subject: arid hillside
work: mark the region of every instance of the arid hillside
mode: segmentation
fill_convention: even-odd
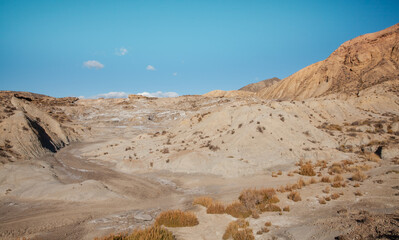
[[[279,82],[281,80],[278,78],[274,77],[274,78],[263,80],[259,82],[249,84],[239,89],[240,90],[242,91],[257,92],[263,89],[271,86]]]
[[[73,107],[78,98],[55,98],[37,94],[22,92],[10,92],[4,91],[0,93],[1,102],[0,111],[0,128],[2,132],[0,136],[0,161],[3,163],[10,161],[16,161],[26,159],[30,159],[39,157],[49,152],[55,152],[59,149],[78,139],[85,129],[76,124],[72,123],[71,119],[65,114],[63,108],[68,107]]]
[[[341,94],[356,95],[362,90],[375,85],[386,81],[399,79],[399,23],[393,26],[381,31],[360,36],[344,43],[325,60],[311,65],[284,79],[279,83],[258,92],[259,97],[267,99],[301,100],[313,97],[325,96],[331,94]]]
[[[377,33],[364,35],[345,43],[326,60],[312,65],[270,86],[264,83],[251,85],[244,90],[224,91],[216,90],[200,96],[183,96],[172,98],[151,98],[135,95],[117,99],[95,99],[55,98],[37,94],[6,91],[0,92],[0,214],[0,239],[16,239],[25,237],[29,239],[130,239],[140,236],[162,236],[166,239],[188,240],[195,239],[248,239],[252,240],[269,239],[397,239],[399,235],[398,221],[399,217],[399,109],[398,38],[399,24]]]

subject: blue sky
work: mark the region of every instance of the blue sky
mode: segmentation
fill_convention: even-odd
[[[324,59],[345,41],[360,35],[381,30],[399,22],[399,1],[265,1],[221,1],[217,0],[185,1],[132,1],[84,1],[0,0],[0,90],[30,91],[58,97],[69,96],[91,96],[111,92],[139,93],[144,92],[176,92],[180,94],[202,94],[215,89],[233,90],[250,83],[273,77],[284,78],[313,63]]]

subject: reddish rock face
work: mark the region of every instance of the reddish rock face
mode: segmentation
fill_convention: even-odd
[[[399,80],[399,23],[393,26],[381,31],[360,36],[344,43],[325,60],[311,65],[284,79],[280,82],[262,90],[258,94],[260,97],[268,99],[295,99],[300,100],[314,97],[325,96],[331,94],[358,94],[359,91],[364,89],[386,81],[395,80]]]

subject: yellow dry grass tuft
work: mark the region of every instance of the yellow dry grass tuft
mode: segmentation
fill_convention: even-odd
[[[252,212],[245,207],[241,202],[237,201],[228,205],[225,209],[225,213],[237,218],[246,218],[250,216]]]
[[[352,175],[351,180],[356,181],[361,181],[361,182],[365,180],[366,178],[367,180],[367,177],[363,172],[359,170],[359,171],[356,172]]]
[[[112,234],[108,236],[100,238],[96,238],[93,240],[175,240],[175,238],[171,232],[165,228],[162,227],[157,225],[154,225],[144,229],[135,229],[131,234],[123,233],[116,234]]]
[[[299,192],[295,191],[293,191],[289,194],[288,194],[287,198],[293,200],[295,202],[301,201],[302,200],[300,195]]]
[[[316,174],[314,170],[314,167],[311,162],[303,163],[301,161],[300,166],[299,173],[300,175],[309,176],[315,176]]]
[[[188,212],[184,212],[180,210],[168,210],[170,211],[161,212],[156,219],[155,222],[158,225],[163,225],[167,227],[183,227],[194,226],[199,224],[199,222],[197,218],[194,213]]]
[[[290,207],[289,206],[285,206],[283,209],[283,211],[288,212],[290,211]]]
[[[208,206],[207,211],[208,214],[221,214],[225,213],[225,209],[224,205],[220,202],[216,202],[212,203],[212,204]]]
[[[237,220],[229,223],[228,227],[226,229],[224,234],[222,238],[226,240],[231,238],[235,240],[251,240],[255,239],[253,235],[252,229],[249,228],[249,223],[243,219],[239,219]]]
[[[194,199],[193,204],[196,205],[196,204],[201,205],[207,208],[213,203],[213,199],[211,197],[205,196],[200,196],[202,197],[198,197]]]

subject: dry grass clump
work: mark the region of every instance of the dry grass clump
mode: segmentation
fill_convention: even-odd
[[[354,192],[355,196],[362,196],[363,194],[358,190]]]
[[[287,198],[294,201],[295,202],[297,202],[302,200],[300,195],[299,192],[295,191],[291,191],[290,195],[289,193],[287,197]]]
[[[223,204],[219,202],[216,202],[212,203],[212,204],[208,206],[207,211],[208,214],[221,214],[225,213],[225,208]]]
[[[245,207],[241,202],[237,201],[227,205],[224,212],[236,218],[246,218],[248,217],[253,213]]]
[[[339,198],[340,196],[340,194],[336,193],[334,193],[330,195],[331,199],[335,200]]]
[[[267,223],[266,221],[264,225],[267,227],[270,227],[272,224],[269,220]]]
[[[308,183],[309,184],[316,184],[317,182],[316,178],[312,177]]]
[[[320,198],[319,201],[320,204],[326,204],[326,200],[324,198]]]
[[[344,170],[341,164],[339,163],[333,163],[332,166],[329,167],[329,173],[335,173],[340,174],[344,172]]]
[[[321,191],[324,193],[329,193],[330,191],[330,187],[329,186],[325,186],[327,187]]]
[[[361,182],[365,180],[367,177],[363,172],[359,170],[359,171],[356,172],[352,175],[351,180],[354,181],[361,181]]]
[[[300,189],[304,186],[306,186],[306,185],[305,181],[301,178],[297,181],[297,188]]]
[[[272,188],[266,188],[264,189],[258,189],[260,190],[254,189],[246,189],[242,191],[239,197],[240,202],[249,210],[251,210],[256,209],[258,205],[262,204],[274,202],[278,202],[279,201],[276,195],[276,191]]]
[[[224,234],[222,238],[226,240],[231,238],[235,240],[251,240],[255,239],[253,235],[252,229],[249,228],[249,223],[243,219],[239,219],[237,220],[229,223],[228,227],[226,229]]]
[[[377,163],[381,161],[381,158],[376,154],[372,152],[368,152],[364,154],[365,157],[367,161],[377,162]]]
[[[357,183],[356,184],[355,183],[353,187],[358,188],[356,187],[360,187],[360,185],[361,184]]]
[[[343,177],[340,175],[336,175],[333,180],[334,182],[338,182],[343,181]]]
[[[280,207],[274,204],[268,204],[260,206],[260,210],[263,212],[280,212],[282,211]]]
[[[201,205],[207,208],[213,203],[213,199],[211,197],[205,196],[200,196],[202,197],[198,197],[194,199],[193,204],[196,205],[196,204]]]
[[[340,188],[343,184],[340,182],[334,182],[330,185],[334,188]]]
[[[314,167],[311,162],[308,162],[304,163],[300,162],[300,166],[299,173],[300,175],[309,176],[315,176],[316,174],[314,170]]]
[[[330,177],[326,176],[323,176],[320,181],[321,182],[326,183],[330,183],[331,182]]]
[[[180,210],[168,210],[170,211],[161,212],[156,219],[155,222],[158,225],[163,225],[167,227],[183,227],[194,226],[199,224],[199,222],[197,218],[194,213],[188,212],[184,212]]]
[[[283,209],[283,211],[288,212],[290,211],[290,207],[289,206],[285,206]]]
[[[171,232],[165,228],[162,227],[157,225],[154,225],[144,229],[135,229],[130,235],[125,233],[113,234],[110,235],[102,238],[95,238],[95,240],[175,240],[175,238]]]

